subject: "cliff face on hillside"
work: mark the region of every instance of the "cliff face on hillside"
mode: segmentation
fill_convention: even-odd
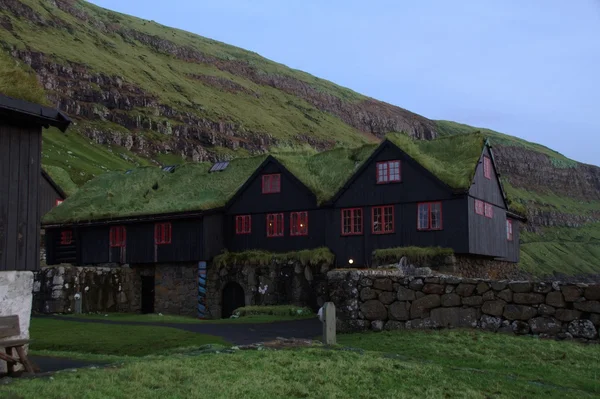
[[[117,156],[121,162],[181,162],[181,157],[195,161],[210,161],[248,153],[264,152],[274,146],[306,144],[321,150],[339,145],[352,146],[379,139],[389,132],[401,131],[420,139],[432,139],[444,134],[455,134],[474,129],[463,125],[448,126],[386,103],[372,99],[302,72],[293,70],[241,49],[147,21],[109,11],[80,0],[0,0],[0,57],[16,62],[17,67],[35,74],[51,102],[77,121],[70,134],[56,138],[46,135],[44,163],[63,168],[81,182],[110,167],[107,162]],[[527,207],[528,224],[526,228],[533,235],[526,239],[534,240],[549,228],[577,228],[600,221],[600,168],[576,163],[546,148],[492,132],[495,157],[510,196]],[[103,151],[93,159],[95,169],[86,169],[91,162],[77,157],[92,151]]]

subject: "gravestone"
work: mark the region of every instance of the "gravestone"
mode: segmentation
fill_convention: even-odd
[[[336,345],[336,313],[335,306],[333,302],[327,302],[323,305],[322,310],[323,314],[321,320],[323,323],[323,343],[326,345]]]
[[[74,296],[75,307],[74,312],[76,314],[81,314],[82,312],[82,297],[81,293],[77,292]]]

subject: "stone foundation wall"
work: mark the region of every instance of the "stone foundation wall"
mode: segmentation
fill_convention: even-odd
[[[288,304],[300,306],[306,306],[316,310],[328,300],[326,275],[330,268],[329,264],[309,265],[303,265],[299,262],[280,262],[275,260],[266,265],[228,265],[218,268],[212,265],[208,265],[207,276],[207,289],[206,304],[208,317],[215,318],[221,318],[222,296],[222,291],[226,284],[230,282],[238,283],[244,291],[245,297],[245,305],[273,305]]]
[[[82,267],[61,266],[44,268],[34,273],[33,294],[33,311],[40,313],[73,313],[75,309],[75,294],[80,292],[82,299],[82,312],[86,313],[93,312],[137,312],[140,308],[140,296],[139,277],[134,269],[126,267],[113,268],[105,267]]]
[[[405,276],[397,271],[373,270],[335,270],[328,273],[327,277],[330,300],[336,304],[338,319],[338,328],[341,332],[367,330],[383,330],[460,327],[477,328],[484,330],[570,339],[575,338],[582,341],[597,341],[600,324],[600,284],[594,285],[520,281],[474,279],[451,276]]]
[[[155,313],[175,314],[193,316],[197,316],[198,294],[198,267],[196,263],[191,264],[158,264],[154,267],[155,283]]]

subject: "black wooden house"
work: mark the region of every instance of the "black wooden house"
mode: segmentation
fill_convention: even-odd
[[[41,164],[41,142],[42,128],[53,126],[65,131],[71,121],[63,114],[53,109],[0,95],[0,261],[0,270],[36,270],[39,266],[40,228]]]
[[[123,172],[113,172],[97,177],[45,216],[47,264],[69,263],[83,265],[128,264],[144,273],[162,278],[165,268],[181,270],[177,275],[193,275],[193,271],[224,251],[239,252],[250,250],[260,250],[277,253],[327,247],[335,256],[336,266],[370,267],[373,263],[373,252],[379,249],[409,247],[438,247],[451,249],[457,256],[514,263],[519,261],[519,225],[524,219],[509,210],[489,144],[480,133],[418,142],[401,135],[390,135],[382,144],[351,150],[334,150],[316,155],[298,154],[283,154],[238,159],[213,165],[191,164],[162,168],[144,168]],[[167,286],[161,289],[165,295],[172,289]],[[190,299],[194,294],[192,286],[189,292]]]

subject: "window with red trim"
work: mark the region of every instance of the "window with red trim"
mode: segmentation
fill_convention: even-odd
[[[401,175],[400,160],[394,160],[392,161],[379,162],[376,164],[377,174],[377,183],[380,184],[394,182],[401,182]]]
[[[513,239],[513,227],[512,220],[507,219],[506,222],[507,235],[507,239],[508,241],[512,241]]]
[[[63,245],[71,245],[73,241],[73,232],[70,230],[64,230],[62,231],[61,232],[61,237],[60,244]]]
[[[126,243],[126,231],[125,226],[111,226],[110,231],[110,246],[113,247],[125,247]]]
[[[267,237],[280,237],[284,236],[284,225],[283,213],[277,214],[267,214]]]
[[[485,203],[485,210],[484,212],[486,217],[491,218],[493,218],[493,205],[489,203]]]
[[[348,209],[342,209],[341,211],[342,235],[358,235],[363,234],[363,227],[362,208],[350,208]]]
[[[372,234],[385,234],[394,232],[394,206],[388,206],[372,207]]]
[[[478,200],[476,198],[475,203],[475,213],[479,215],[484,215],[484,201]]]
[[[240,235],[241,234],[251,234],[251,215],[238,215],[240,216],[236,216],[235,223],[236,221],[236,234]]]
[[[170,222],[165,223],[159,223],[155,224],[155,244],[160,245],[171,244],[172,234],[172,227]]]
[[[290,236],[308,236],[308,212],[292,212],[290,215]]]
[[[486,156],[483,157],[484,165],[484,174],[485,178],[490,179],[492,178],[492,168],[491,161],[490,157]]]
[[[427,203],[418,203],[417,228],[419,230],[441,230],[443,225],[442,220],[442,202],[429,202]]]
[[[59,198],[57,198],[55,202],[55,206],[61,205],[62,204],[64,200],[63,200]]]
[[[281,190],[281,184],[280,180],[281,174],[268,174],[262,176],[262,194],[279,193]]]

